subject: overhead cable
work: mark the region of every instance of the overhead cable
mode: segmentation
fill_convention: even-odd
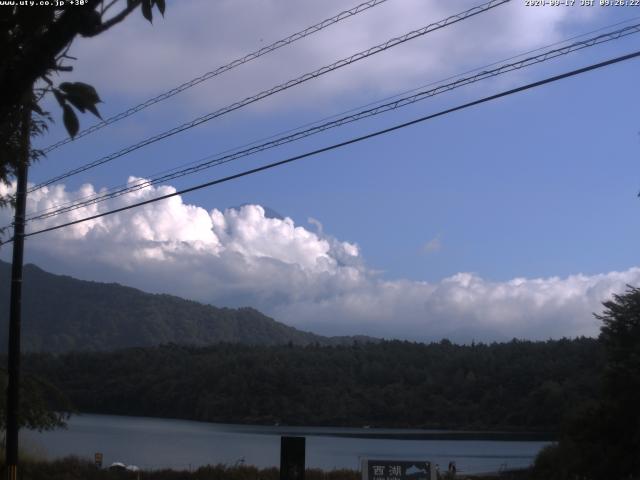
[[[325,147],[298,155],[222,178],[203,183],[168,194],[76,220],[35,231],[29,232],[25,236],[32,236],[78,224],[153,203],[247,176],[320,154],[376,137],[464,109],[564,79],[635,58],[640,57],[640,50],[629,54],[617,57],[598,63],[550,77],[515,88],[508,90],[432,114],[420,117],[416,119]],[[0,244],[0,245],[12,242],[12,238]]]
[[[71,170],[31,187],[28,194],[66,178],[73,176],[111,161],[158,141],[195,127],[223,115],[300,84],[394,47],[437,30],[469,18],[511,1],[512,0],[490,0],[490,1],[421,28],[391,39],[385,42],[350,56],[314,71],[303,75],[240,101],[232,104],[161,133],[96,160]]]
[[[370,108],[348,115],[259,144],[231,153],[212,155],[187,168],[178,169],[105,192],[104,191],[60,205],[55,205],[48,208],[31,214],[26,221],[42,220],[137,191],[150,186],[199,172],[206,169],[298,140],[334,128],[376,115],[407,106],[445,92],[480,81],[537,64],[590,47],[640,32],[640,23],[619,29],[532,56],[488,70],[484,70],[474,75],[461,78],[453,82],[422,91]]]
[[[350,9],[341,12],[316,24],[262,48],[214,69],[167,91],[106,119],[85,129],[78,132],[74,138],[67,137],[42,149],[42,153],[48,153],[66,144],[97,131],[116,122],[133,115],[155,104],[170,98],[181,92],[228,71],[311,35],[341,21],[381,4],[388,0],[369,0]]]

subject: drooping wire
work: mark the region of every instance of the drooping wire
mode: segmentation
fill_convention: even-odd
[[[364,135],[299,155],[248,170],[222,178],[203,183],[168,194],[76,220],[35,231],[25,234],[26,237],[45,233],[128,210],[219,184],[247,176],[340,148],[379,136],[461,110],[507,96],[601,68],[635,58],[640,57],[640,50],[631,53],[547,78],[489,96],[432,114]],[[0,244],[1,245],[9,243],[14,239],[10,239]]]
[[[475,75],[461,78],[453,82],[407,96],[327,122],[232,153],[211,155],[186,168],[173,170],[142,181],[105,192],[100,192],[81,199],[77,199],[66,204],[54,206],[35,212],[28,217],[27,221],[41,220],[66,213],[143,189],[156,184],[188,175],[279,146],[334,128],[366,118],[407,106],[445,92],[483,80],[537,64],[580,50],[640,32],[640,23],[639,23],[555,49],[489,70],[484,70]]]
[[[611,28],[638,20],[640,16],[636,16],[583,33],[540,47],[479,67],[438,80],[373,102],[328,116],[316,121],[308,123],[259,139],[249,142],[241,146],[225,150],[215,154],[219,156],[252,146],[312,126],[317,125],[362,109],[417,92],[422,89],[448,81],[475,72],[486,70],[496,65],[559,45]],[[58,209],[65,206],[75,204],[85,200],[94,199],[105,194],[132,187],[130,183],[112,187],[104,191],[76,198],[32,213],[33,216]],[[166,174],[175,172],[187,167],[198,164],[216,155],[212,155],[204,158],[186,163],[154,174],[149,180],[152,180]]]
[[[89,163],[71,170],[31,187],[27,193],[31,193],[44,187],[114,160],[148,145],[182,132],[275,94],[361,60],[437,30],[469,18],[509,2],[512,0],[490,0],[490,1],[421,28],[391,39],[383,43],[357,53],[314,71],[310,72],[235,103],[151,137]]]
[[[42,149],[44,155],[66,144],[97,131],[143,110],[155,104],[168,99],[188,89],[228,71],[311,35],[328,27],[383,3],[388,0],[370,0],[333,16],[262,48],[214,69],[137,105],[110,117],[81,131],[73,138],[67,137]]]

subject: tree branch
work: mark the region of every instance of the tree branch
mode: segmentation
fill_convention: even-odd
[[[0,80],[0,91],[7,93],[0,96],[0,118],[7,114],[17,98],[21,98],[26,85],[32,85],[40,77],[56,66],[55,59],[71,42],[79,32],[86,25],[88,9],[92,12],[105,0],[88,0],[85,8],[81,9],[74,8],[66,10],[51,24],[47,26],[45,33],[23,50],[10,69]],[[134,9],[140,5],[141,0],[130,0],[125,9],[96,28],[88,36],[93,37],[105,31],[124,20]]]
[[[134,0],[129,3],[125,9],[124,9],[118,14],[101,24],[93,33],[89,35],[84,35],[87,37],[92,37],[100,34],[109,29],[115,25],[121,22],[136,8],[141,4],[141,0]]]
[[[101,15],[104,15],[112,6],[116,4],[119,0],[113,0],[107,5],[105,7],[103,2],[101,13]]]

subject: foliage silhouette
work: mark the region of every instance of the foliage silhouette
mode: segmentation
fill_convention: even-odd
[[[21,5],[17,1],[14,6],[6,5],[0,8],[0,52],[0,127],[0,181],[8,184],[15,175],[19,164],[21,113],[25,107],[34,113],[31,129],[32,135],[44,133],[52,116],[38,105],[46,95],[53,94],[62,109],[64,125],[71,136],[75,136],[80,126],[75,110],[83,113],[87,111],[99,117],[97,105],[101,101],[95,89],[90,85],[80,82],[64,82],[56,87],[52,79],[58,73],[71,71],[69,49],[76,36],[94,37],[103,33],[124,20],[132,12],[140,7],[144,17],[151,22],[154,6],[164,16],[165,0],[82,0],[82,6],[70,1],[45,6]],[[42,151],[32,150],[29,157],[32,162],[42,157]],[[0,197],[0,206],[6,205],[12,199]],[[117,13],[111,13],[118,8]]]
[[[601,388],[596,401],[566,419],[559,443],[543,452],[536,461],[535,470],[536,478],[571,479],[578,477],[590,480],[619,480],[640,477],[640,381],[640,289],[629,286],[625,293],[603,303],[605,312],[596,316],[602,323],[599,341],[604,353]]]

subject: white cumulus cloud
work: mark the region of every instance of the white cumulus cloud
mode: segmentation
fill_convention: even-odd
[[[627,284],[640,285],[640,268],[633,267],[621,272],[531,279],[519,278],[502,282],[490,281],[472,273],[459,273],[435,283],[385,279],[368,267],[357,244],[335,238],[325,233],[319,220],[310,219],[311,229],[297,224],[290,218],[273,218],[259,205],[246,205],[232,209],[208,211],[176,197],[44,234],[27,238],[27,259],[53,271],[99,281],[116,281],[148,291],[170,293],[199,301],[228,306],[251,305],[291,325],[325,334],[367,334],[392,338],[427,340],[447,337],[457,341],[510,339],[514,337],[539,339],[598,334],[598,323],[591,313],[601,311],[601,302],[615,293],[624,291]],[[176,191],[172,186],[146,187],[133,194],[32,224],[31,229],[40,229],[67,220],[76,219]],[[28,211],[35,212],[97,192],[93,186],[88,184],[73,193],[61,185],[40,189],[29,196]],[[0,222],[10,223],[10,210],[0,210]],[[0,196],[12,189],[0,185]],[[6,260],[10,251],[5,247],[0,253]]]

